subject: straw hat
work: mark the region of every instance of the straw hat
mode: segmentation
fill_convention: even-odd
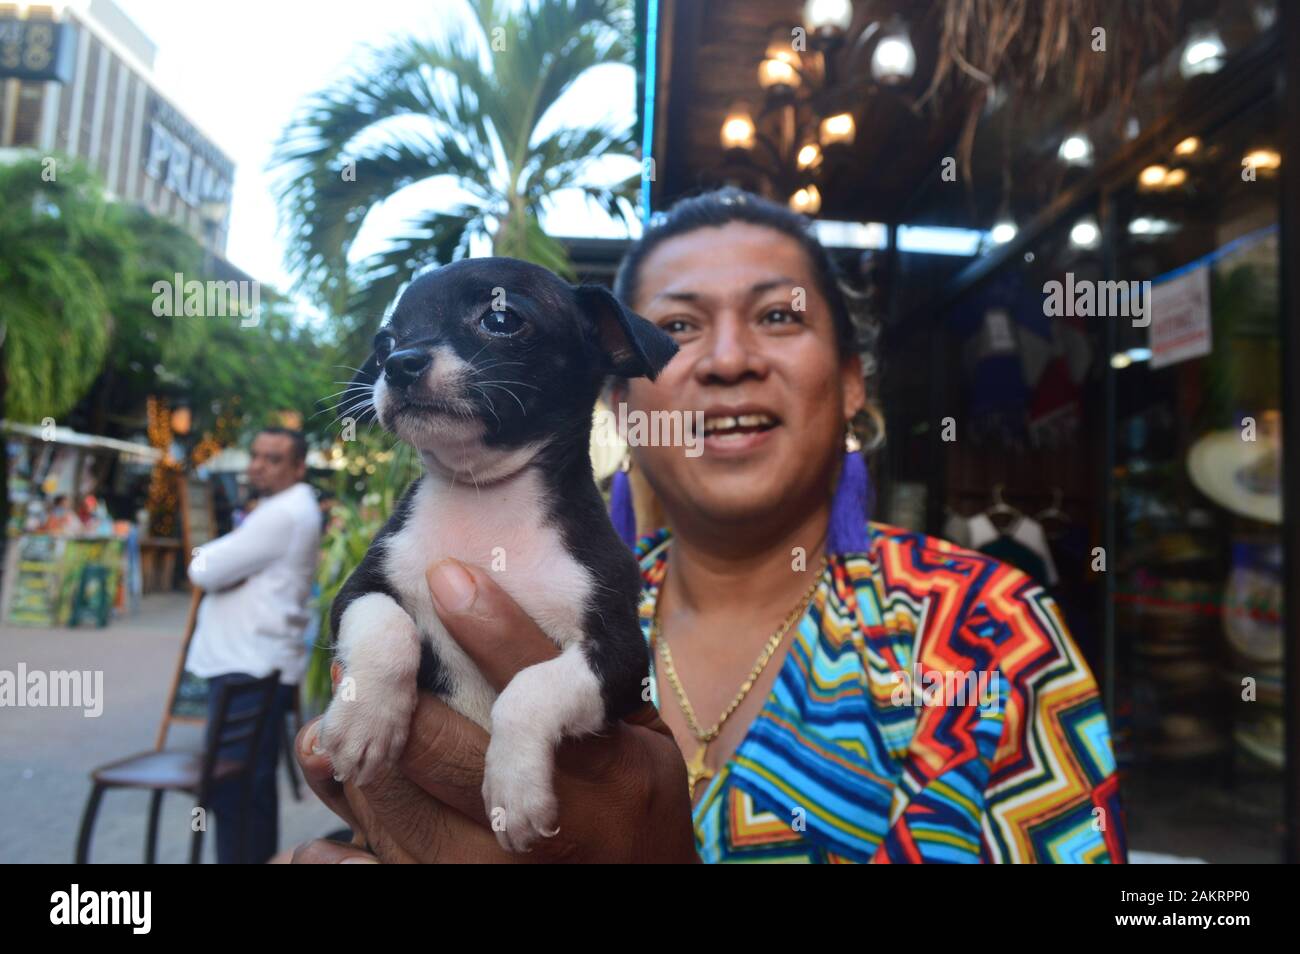
[[[1235,514],[1265,523],[1280,524],[1282,517],[1281,490],[1280,417],[1279,411],[1271,410],[1260,413],[1255,441],[1245,440],[1239,430],[1214,431],[1200,438],[1188,452],[1187,465],[1190,478],[1197,489],[1212,500]]]

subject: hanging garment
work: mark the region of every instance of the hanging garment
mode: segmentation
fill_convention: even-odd
[[[969,522],[967,518],[953,511],[948,510],[943,530],[943,538],[964,548],[971,549]]]
[[[1021,515],[1004,531],[999,531],[987,513],[979,513],[968,519],[970,547],[1011,564],[1040,582],[1054,587],[1060,580],[1042,525],[1035,520]]]
[[[966,419],[970,435],[978,442],[990,442],[1003,446],[1020,446],[1026,439],[1026,413],[1030,392],[1023,373],[1019,340],[1025,327],[1039,327],[1044,321],[1040,296],[1027,289],[1023,277],[1013,270],[1007,274],[994,277],[949,314],[949,328],[961,340],[965,380]]]

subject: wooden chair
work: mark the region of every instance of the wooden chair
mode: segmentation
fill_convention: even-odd
[[[263,727],[279,684],[280,674],[278,670],[261,679],[223,687],[216,705],[217,719],[208,722],[204,752],[153,750],[98,767],[91,774],[93,786],[83,814],[77,846],[76,863],[87,864],[95,821],[104,792],[111,788],[150,789],[151,795],[144,863],[156,863],[157,832],[163,796],[166,791],[184,791],[196,796],[196,807],[207,808],[214,784],[238,781],[242,783],[239,842],[244,846],[246,820],[251,801],[252,779]],[[222,748],[248,741],[249,755],[240,759],[220,758]],[[195,830],[191,845],[190,864],[200,863],[204,830]],[[238,704],[252,698],[253,706],[241,712]]]
[[[185,671],[185,665],[196,626],[198,609],[204,595],[204,590],[191,586],[191,598],[184,635],[175,666],[163,713],[156,736],[155,749],[161,751],[165,748],[171,727],[177,724],[203,726],[206,722],[206,708],[201,712],[187,710],[182,707],[188,704],[189,694],[182,692],[182,684],[193,677]],[[300,692],[295,692],[292,708],[285,713],[285,722],[281,730],[281,754],[294,801],[303,801],[302,786],[296,764],[293,741],[303,723]]]

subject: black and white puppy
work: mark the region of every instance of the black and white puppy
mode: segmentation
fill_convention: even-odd
[[[427,472],[407,492],[332,605],[331,621],[342,679],[322,723],[320,741],[339,777],[365,784],[404,749],[419,686],[491,732],[483,788],[486,811],[503,847],[517,852],[555,832],[557,815],[552,776],[554,750],[561,739],[597,733],[641,704],[649,657],[637,620],[640,580],[637,566],[606,515],[590,466],[589,441],[595,401],[606,375],[655,377],[678,349],[672,338],[598,286],[572,286],[542,267],[507,258],[463,259],[418,277],[406,288],[355,382],[381,425],[420,452]],[[562,650],[556,658],[523,670],[498,695],[439,621],[426,582],[427,569],[446,557],[483,567]]]

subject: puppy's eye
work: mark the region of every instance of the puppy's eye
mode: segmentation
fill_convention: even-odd
[[[480,328],[486,333],[494,336],[507,337],[515,334],[522,329],[524,322],[512,312],[503,310],[504,311],[491,311],[482,316],[480,320]]]
[[[395,341],[391,332],[381,331],[374,340],[374,349],[376,360],[382,364],[391,353],[394,347]]]

